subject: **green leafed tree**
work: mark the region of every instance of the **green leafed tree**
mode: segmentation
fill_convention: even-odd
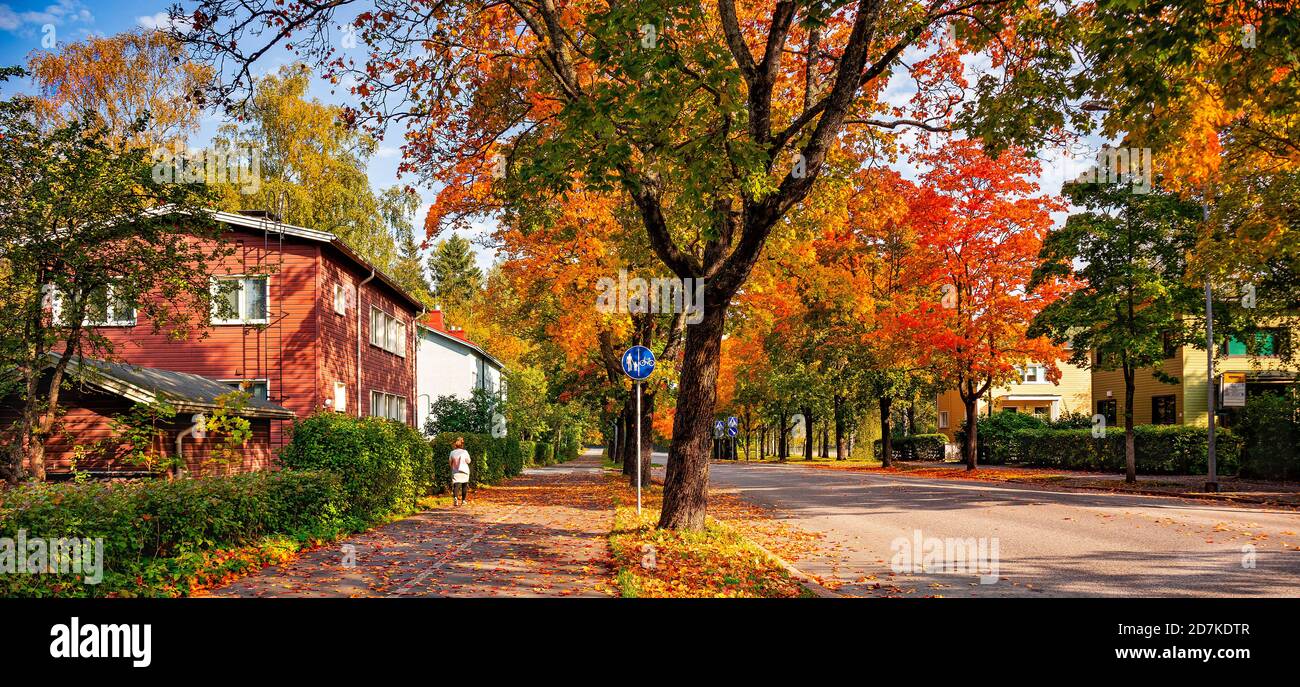
[[[434,293],[442,307],[459,307],[470,305],[483,288],[483,274],[478,266],[469,241],[456,233],[452,236],[439,242],[429,260],[429,270],[432,276]]]
[[[0,198],[0,322],[0,369],[17,371],[9,378],[14,386],[0,391],[19,398],[18,420],[0,429],[6,449],[2,468],[6,479],[13,483],[27,476],[45,479],[44,441],[54,429],[59,414],[60,392],[68,378],[70,362],[79,356],[111,358],[115,349],[96,327],[111,322],[145,320],[156,330],[180,337],[205,320],[213,302],[206,267],[229,252],[219,240],[219,226],[204,219],[200,210],[210,202],[208,186],[158,182],[148,150],[126,144],[96,118],[70,120],[47,130],[36,125],[36,101],[20,96],[0,102],[0,183],[6,191]],[[192,213],[179,223],[175,214],[146,215],[147,210],[166,205]],[[18,69],[0,71],[0,80],[23,73]],[[207,243],[190,241],[194,235],[213,240]]]
[[[1044,243],[1030,289],[1058,280],[1076,283],[1075,291],[1043,308],[1030,327],[1029,336],[1048,336],[1056,343],[1070,343],[1072,364],[1100,370],[1122,370],[1125,388],[1124,417],[1126,452],[1126,482],[1136,481],[1133,423],[1133,401],[1137,371],[1148,369],[1160,379],[1176,381],[1161,369],[1169,347],[1197,343],[1195,318],[1200,298],[1198,289],[1185,281],[1186,254],[1195,243],[1201,209],[1168,193],[1136,194],[1129,185],[1088,183],[1067,184],[1063,193],[1083,211],[1070,216],[1063,227],[1050,232]]]
[[[419,205],[419,196],[408,188],[393,186],[384,190],[379,197],[380,211],[396,248],[396,254],[390,267],[392,276],[401,286],[428,306],[434,305],[432,288],[425,274],[420,247],[415,241],[413,220]]]
[[[238,113],[241,122],[222,125],[212,144],[213,150],[255,155],[258,162],[258,178],[255,183],[242,182],[222,185],[221,207],[230,210],[272,210],[286,222],[336,234],[370,262],[385,270],[397,260],[397,249],[379,199],[371,189],[366,166],[375,149],[374,139],[346,126],[340,119],[341,108],[306,97],[312,73],[305,65],[294,63],[258,80],[255,93]]]

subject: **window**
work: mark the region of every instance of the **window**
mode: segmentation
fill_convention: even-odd
[[[333,307],[336,314],[345,315],[347,310],[347,292],[343,284],[339,283],[335,283],[333,287]]]
[[[266,324],[269,320],[268,276],[236,276],[214,278],[212,289],[214,299],[212,318],[213,324]]]
[[[1050,411],[1049,407],[1041,406],[1035,406],[1033,413],[1036,417],[1047,419],[1049,415]]]
[[[222,380],[222,383],[230,386],[235,389],[240,389],[250,394],[252,399],[265,401],[269,399],[269,383],[265,380]]]
[[[134,326],[136,322],[136,308],[123,297],[119,297],[114,286],[110,284],[93,292],[88,296],[83,326],[92,327],[121,326]],[[62,311],[65,295],[52,287],[53,295],[51,306],[52,315],[56,322],[62,322],[66,327],[69,323],[64,321]]]
[[[949,428],[949,411],[939,411],[938,426],[940,429],[944,429]]]
[[[1176,412],[1176,396],[1172,395],[1156,396],[1152,398],[1152,424],[1172,425],[1177,423]]]
[[[400,356],[405,356],[406,332],[406,325],[396,318],[376,308],[371,308],[370,344]]]
[[[1244,341],[1236,337],[1230,337],[1226,344],[1220,347],[1220,353],[1228,355],[1242,355],[1273,356],[1277,355],[1282,338],[1280,330],[1263,330],[1255,333],[1253,337],[1249,337]]]
[[[405,423],[406,419],[406,397],[372,390],[371,394],[370,415],[385,418]]]
[[[1020,368],[1022,383],[1040,383],[1046,381],[1045,369],[1044,365],[1032,364]]]
[[[347,404],[347,383],[335,381],[333,388],[333,409],[338,412],[346,412]]]
[[[1097,413],[1103,416],[1109,424],[1113,425],[1117,423],[1117,402],[1114,398],[1107,400],[1101,400],[1097,401]]]

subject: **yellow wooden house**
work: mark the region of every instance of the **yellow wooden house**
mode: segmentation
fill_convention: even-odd
[[[1068,413],[1091,413],[1093,387],[1089,370],[1063,361],[1058,361],[1057,365],[1061,372],[1061,379],[1056,383],[1047,380],[1046,366],[1040,363],[1029,363],[1019,366],[1020,380],[1005,387],[993,389],[977,402],[977,412],[981,414],[1003,410],[1033,414],[1047,420],[1054,420]],[[965,409],[958,392],[954,388],[937,396],[938,430],[947,436],[950,442],[955,441],[955,434],[965,420]]]

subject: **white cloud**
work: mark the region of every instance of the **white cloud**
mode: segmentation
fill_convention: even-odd
[[[152,15],[141,16],[137,17],[137,24],[141,27],[150,30],[166,30],[175,27],[183,29],[188,29],[190,23],[188,19],[183,17],[173,21],[167,12],[158,12]]]
[[[0,4],[0,30],[17,33],[30,33],[32,29],[50,25],[60,27],[75,23],[92,24],[95,20],[90,11],[78,0],[59,0],[54,4],[48,5],[41,10],[15,11],[9,4]]]

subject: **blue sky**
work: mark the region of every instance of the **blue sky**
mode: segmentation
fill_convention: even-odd
[[[92,35],[109,35],[140,28],[152,29],[166,20],[166,10],[173,0],[0,0],[0,66],[24,64],[32,51],[43,50],[49,36],[61,43],[83,40]],[[397,170],[400,154],[400,137],[394,134],[383,141],[368,167],[371,184],[377,191],[397,183],[416,183],[412,178],[398,179]],[[345,93],[331,94],[327,84],[318,80],[310,94],[324,102],[342,104],[349,96]],[[210,116],[203,121],[202,128],[192,141],[192,145],[207,145],[221,120],[217,117]],[[291,56],[282,51],[277,54],[270,54],[258,68],[261,73],[270,72],[291,61]],[[486,270],[493,260],[493,250],[475,245],[479,266]],[[417,231],[422,224],[424,211],[434,195],[428,188],[417,188],[424,200],[417,219]],[[10,84],[1,89],[4,93],[29,89],[26,84]]]

